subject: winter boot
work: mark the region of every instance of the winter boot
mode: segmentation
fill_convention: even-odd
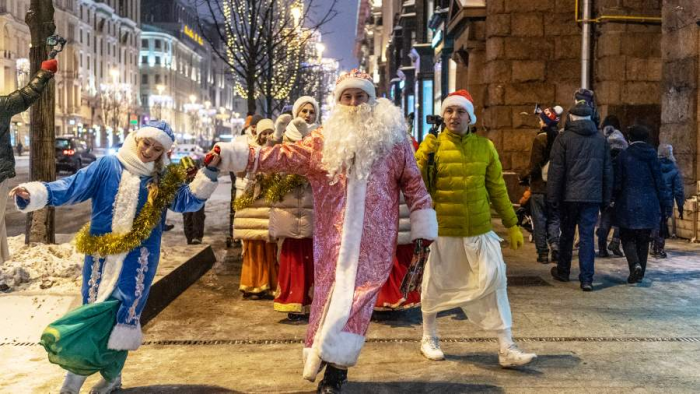
[[[87,378],[87,376],[78,375],[70,372],[67,372],[66,376],[62,386],[60,390],[60,394],[79,394],[81,388]]]
[[[559,255],[559,254],[558,250],[553,249],[551,253],[551,257],[550,262],[556,264],[558,263]]]
[[[615,256],[620,257],[624,257],[624,255],[621,249],[621,243],[619,239],[613,239],[608,246],[608,248]]]
[[[500,350],[498,354],[499,364],[504,368],[514,367],[521,366],[528,364],[538,357],[533,353],[526,353],[522,351],[513,343],[509,348],[504,351]]]
[[[658,253],[658,257],[664,259],[668,257],[667,254],[663,248],[659,248],[657,252]]]
[[[104,377],[94,386],[90,389],[90,394],[109,394],[121,389],[122,386],[121,375],[111,381],[107,381]]]
[[[424,356],[430,360],[435,361],[440,361],[445,359],[444,354],[440,347],[438,337],[432,337],[424,336],[421,342],[421,352]]]
[[[641,265],[637,263],[633,267],[627,280],[628,283],[631,284],[639,283],[640,282],[643,275],[642,269]]]
[[[318,394],[336,394],[341,393],[341,389],[343,384],[347,382],[347,370],[337,368],[330,364],[327,365],[323,380],[319,383],[317,391]]]
[[[549,253],[547,252],[539,252],[538,255],[537,261],[538,263],[547,264],[549,263]]]

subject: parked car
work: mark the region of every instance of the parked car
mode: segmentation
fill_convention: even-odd
[[[55,144],[56,168],[57,172],[62,170],[75,173],[81,168],[90,164],[96,160],[95,156],[83,141],[73,136],[62,136],[60,137],[56,137]]]
[[[183,157],[188,156],[192,159],[200,166],[202,165],[205,155],[206,155],[204,151],[200,146],[193,144],[180,144],[173,149],[172,154],[170,158],[172,163],[178,164]]]

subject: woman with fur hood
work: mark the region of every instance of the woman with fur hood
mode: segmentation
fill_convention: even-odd
[[[285,174],[271,174],[273,181],[268,194],[277,201],[272,205],[269,230],[272,238],[277,240],[279,251],[279,268],[278,287],[273,305],[276,311],[288,313],[289,320],[296,320],[308,315],[313,297],[314,260],[313,255],[313,195],[311,187],[307,179],[301,175]],[[273,143],[296,143],[318,128],[319,105],[313,97],[303,95],[293,104],[292,115],[286,114],[279,117],[276,123]]]

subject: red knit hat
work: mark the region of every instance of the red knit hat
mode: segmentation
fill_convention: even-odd
[[[457,106],[465,109],[468,113],[470,117],[470,125],[475,124],[477,119],[474,113],[474,109],[473,98],[467,90],[462,89],[449,94],[442,104],[442,114],[444,115],[446,109],[451,106]]]

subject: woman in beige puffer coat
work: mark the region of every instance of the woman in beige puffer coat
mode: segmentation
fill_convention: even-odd
[[[236,210],[234,218],[234,239],[241,239],[243,246],[243,262],[239,289],[244,293],[244,297],[255,299],[273,294],[276,290],[278,269],[276,257],[277,251],[276,243],[269,237],[269,229],[271,204],[264,197],[265,179],[264,175],[246,174],[239,174],[236,181],[236,200],[233,204],[246,206]],[[274,130],[274,123],[269,119],[262,119],[257,126],[257,133],[254,140],[248,142],[261,146],[267,144],[267,140],[272,134]],[[238,138],[248,138],[246,135]]]
[[[285,194],[281,201],[273,204],[270,217],[270,236],[278,241],[279,253],[279,279],[278,288],[274,302],[274,310],[281,312],[287,312],[290,319],[295,320],[309,313],[312,298],[314,271],[313,248],[313,198],[311,186],[305,178],[297,175],[282,175],[277,176],[279,190],[292,190]],[[300,141],[319,126],[316,122],[319,112],[318,103],[312,97],[304,96],[295,101],[292,113],[295,119],[290,115],[281,115],[277,122],[274,140],[279,143],[295,143]]]

